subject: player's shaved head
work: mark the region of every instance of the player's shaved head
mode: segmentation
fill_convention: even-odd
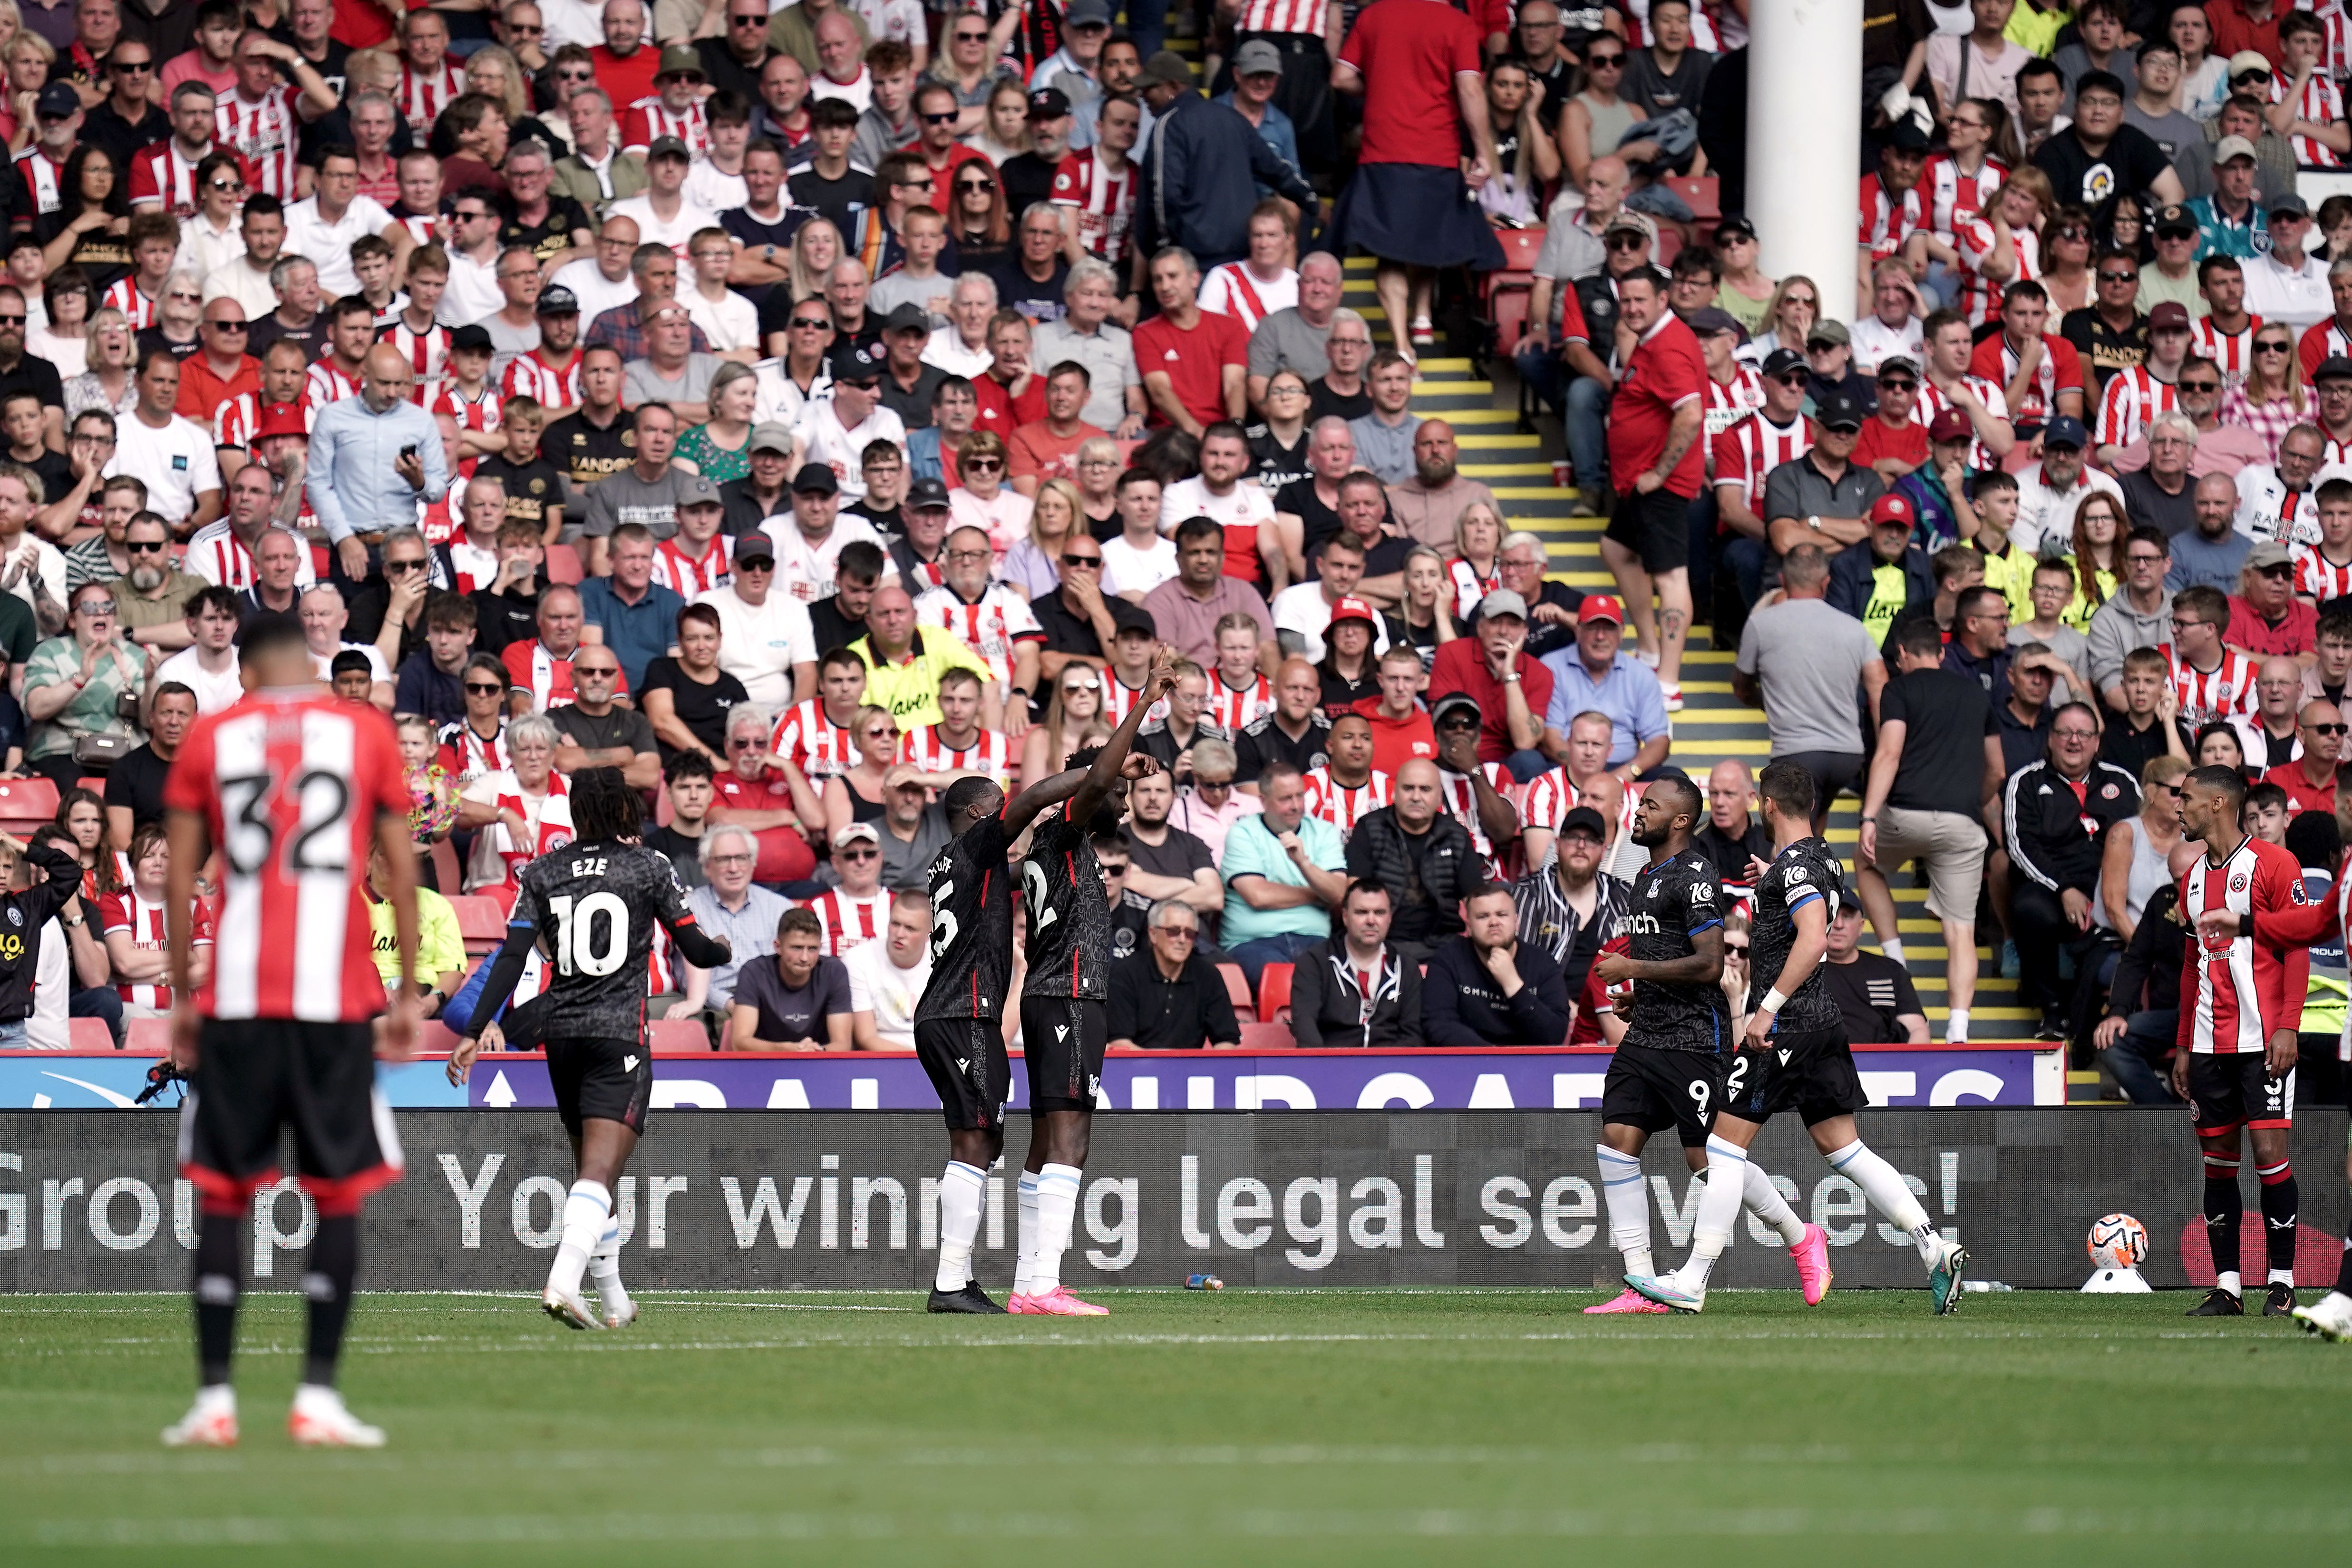
[[[984,777],[966,776],[950,784],[941,798],[949,817],[959,834],[976,822],[997,815],[1002,808],[1003,793],[993,782]]]
[[[239,673],[246,678],[247,689],[299,685],[314,679],[316,671],[299,616],[290,613],[269,613],[257,616],[247,623],[238,635]]]

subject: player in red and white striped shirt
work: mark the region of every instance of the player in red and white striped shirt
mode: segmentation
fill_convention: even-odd
[[[1954,234],[1958,296],[1955,302],[1974,329],[1994,321],[2000,314],[2006,289],[2014,283],[2032,280],[2039,277],[2038,235],[2027,223],[2021,223],[2011,215],[2018,211],[2032,213],[2038,207],[2032,195],[2021,190],[2005,186],[1994,205],[2007,226],[1996,226],[1990,214],[1979,214],[1957,221]]]
[[[1038,664],[1045,636],[1025,597],[1015,590],[986,579],[987,564],[977,565],[982,585],[974,595],[957,588],[957,576],[966,576],[966,591],[971,587],[970,570],[950,565],[946,584],[921,593],[913,603],[917,625],[949,631],[987,664],[1002,692],[1015,688],[1036,690]],[[958,530],[950,533],[949,549],[954,551]]]
[[[202,204],[196,186],[196,168],[216,150],[236,159],[236,150],[215,143],[216,98],[207,89],[184,95],[174,89],[173,117],[175,133],[132,156],[129,175],[129,199],[133,211],[156,210],[181,220],[193,216]],[[203,138],[193,155],[181,145],[180,133],[186,130],[196,130]],[[250,189],[255,177],[252,169],[240,167],[238,179]]]
[[[133,833],[130,855],[132,870],[131,885],[99,899],[100,927],[126,1017],[163,1017],[171,1012],[174,997],[167,978],[165,901],[170,852],[163,825],[150,822]],[[211,961],[214,938],[212,912],[201,899],[191,900],[192,960],[199,984]]]
[[[772,732],[770,752],[791,763],[814,785],[853,768],[859,758],[850,731],[865,692],[866,668],[858,656],[845,649],[835,649],[820,659],[817,697],[808,699],[783,711]]]
[[[681,516],[681,532],[656,543],[652,581],[692,601],[697,595],[731,581],[734,539],[719,533],[703,542],[691,541],[685,533]]]
[[[2005,161],[1988,155],[1973,175],[1963,171],[1951,152],[1940,152],[1928,156],[1920,183],[1924,195],[1927,225],[1937,236],[1952,237],[1959,221],[1978,215],[2005,183],[2010,171]]]
[[[425,326],[413,328],[405,312],[378,331],[377,342],[392,344],[409,363],[415,374],[416,392],[413,395],[422,401],[428,387],[438,383],[444,374],[453,331],[432,320],[429,307],[425,312]],[[434,300],[437,300],[446,278],[419,270]],[[416,274],[410,279],[413,303]],[[531,356],[525,355],[513,362],[520,364]]]
[[[2261,319],[2243,311],[2244,280],[2242,263],[2218,251],[2201,259],[2199,268],[2200,283],[2210,310],[2191,322],[2191,356],[2212,360],[2221,372],[2224,390],[2242,384],[2252,364],[2254,334],[2263,324]]]
[[[854,822],[843,827],[833,837],[833,863],[840,878],[840,886],[799,905],[815,914],[822,930],[823,952],[835,958],[887,932],[892,893],[879,886],[881,854],[879,831],[872,822]]]
[[[1296,242],[1287,213],[1255,213],[1250,220],[1251,255],[1249,259],[1220,264],[1205,274],[1197,303],[1204,312],[1231,316],[1249,331],[1273,312],[1297,304],[1297,274],[1290,259]],[[1265,274],[1256,270],[1261,254],[1266,257]]]
[[[1916,172],[1924,167],[1919,154],[1890,152],[1882,156],[1882,170],[1894,160],[1899,179],[1904,170],[1913,171],[1909,186],[1890,192],[1877,173],[1860,177],[1858,245],[1869,248],[1874,261],[1899,255],[1910,236],[1924,226],[1925,207]]]
[[[385,716],[318,689],[313,661],[292,616],[248,622],[239,655],[251,691],[236,708],[198,719],[183,742],[163,789],[171,859],[164,890],[173,1058],[194,1075],[180,1132],[181,1169],[201,1196],[196,1294],[203,1387],[190,1414],[164,1435],[169,1445],[228,1446],[238,1436],[229,1375],[242,1216],[255,1191],[276,1179],[284,1131],[295,1130],[300,1183],[316,1205],[318,1243],[309,1260],[311,1368],[298,1394],[289,1429],[298,1444],[380,1447],[383,1436],[346,1413],[330,1381],[358,1263],[358,1214],[366,1194],[400,1175],[404,1160],[374,1080],[375,1051],[399,1060],[414,1049],[418,1021],[415,996],[404,992],[387,1009],[362,881],[372,847],[386,856],[397,972],[413,973],[419,945],[407,792],[395,732]],[[213,963],[200,978],[193,960],[196,873],[217,847],[221,893]]]
[[[2347,127],[2342,89],[2326,64],[2326,26],[2308,11],[2288,11],[2280,18],[2278,34],[2281,57],[2271,79],[2268,100],[2273,104],[2294,103],[2287,136],[2297,167],[2311,171],[2346,168],[2346,154],[2352,152],[2352,127]]]
[[[1369,721],[1361,714],[1350,712],[1335,719],[1326,739],[1328,763],[1305,773],[1307,815],[1327,821],[1347,837],[1364,814],[1393,803],[1392,776],[1371,768],[1373,742]]]
[[[541,405],[551,420],[581,403],[581,369],[585,355],[578,344],[579,315],[575,303],[570,310],[549,314],[550,300],[543,293],[539,305],[540,347],[509,361],[499,382],[501,398],[529,397]],[[572,300],[569,289],[561,289],[562,299],[552,303],[562,304]]]
[[[303,401],[306,421],[314,425],[317,414],[331,403],[361,394],[360,375],[340,366],[331,354],[313,363],[306,372]]]
[[[942,712],[950,716],[950,722],[923,727],[903,734],[897,761],[919,770],[939,789],[963,773],[982,773],[1006,788],[1018,762],[1011,742],[1002,731],[981,728],[972,720],[978,710],[977,679],[967,670],[943,674],[939,697]]]
[[[465,75],[459,63],[446,53],[448,38],[446,23],[436,14],[425,18],[414,11],[402,23],[402,73],[394,99],[414,136],[421,142],[429,137],[437,119],[453,100],[466,91]]]
[[[1707,353],[1709,374],[1703,389],[1705,409],[1702,437],[1711,448],[1714,439],[1765,405],[1765,386],[1759,368],[1730,359],[1728,335],[1719,334],[1702,342]],[[1717,380],[1717,355],[1722,358],[1725,379]]]
[[[2147,364],[2120,368],[2110,375],[2101,396],[2093,433],[2094,453],[2111,459],[2110,447],[2118,450],[2143,437],[2149,423],[2158,415],[2177,410],[2179,395],[2173,379],[2159,379]],[[2187,343],[2186,327],[2168,329],[2165,337]],[[2177,377],[2179,365],[2177,358],[2168,365],[2156,365]],[[2177,302],[2168,300],[2157,308],[2182,310]],[[2156,360],[2155,335],[2151,331],[2151,361]]]
[[[235,59],[236,82],[230,91],[215,100],[214,143],[244,158],[249,173],[248,185],[289,204],[297,199],[296,157],[301,127],[339,106],[337,95],[297,49],[250,29],[238,40]]]
[[[2257,662],[2222,645],[2230,612],[2227,598],[2216,589],[2201,585],[2185,590],[2175,601],[2171,654],[2173,681],[2180,721],[2191,731],[2213,720],[2249,716],[2256,712]]]
[[[1793,390],[1776,384],[1767,385],[1768,405],[1731,426],[1713,441],[1710,456],[1718,507],[1733,500],[1750,516],[1761,520],[1765,484],[1772,468],[1803,455],[1811,446],[1814,433],[1811,422],[1794,412],[1804,397],[1801,378]],[[1725,497],[1725,489],[1736,489],[1737,495]]]
[[[139,275],[134,273],[118,279],[108,287],[101,299],[101,305],[121,310],[133,331],[143,331],[157,324],[160,312],[163,278],[152,279],[152,288],[143,285]],[[161,247],[161,240],[152,242]]]
[[[1218,663],[1211,674],[1202,718],[1236,736],[1247,726],[1276,709],[1272,681],[1257,669],[1258,635],[1255,621],[1238,612],[1221,619],[1215,630]],[[1124,718],[1124,707],[1113,720]]]
[[[702,159],[709,152],[709,135],[705,106],[691,95],[698,80],[680,76],[663,79],[685,88],[686,103],[676,108],[665,100],[665,93],[643,97],[628,107],[622,121],[622,152],[644,154],[654,141],[666,136],[677,138],[685,143],[692,159]]]
[[[1059,162],[1052,186],[1052,204],[1064,212],[1065,232],[1074,232],[1083,248],[1117,268],[1128,254],[1138,186],[1137,169],[1125,156],[1140,121],[1133,106],[1106,104],[1101,133],[1110,140],[1085,152],[1069,153]]]
[[[1969,369],[1975,345],[1966,321],[1954,314],[1941,312],[1923,327],[1923,375],[1914,413],[1916,421],[1929,426],[1946,407],[1959,407],[1965,416],[1972,413],[1967,405],[1956,401],[1945,388],[1964,389],[1975,404],[1994,418],[2007,423],[2010,416],[2002,387]],[[1970,447],[1969,467],[1987,470],[1999,461],[1979,435]]]
[[[1320,39],[1325,37],[1327,22],[1326,0],[1244,0],[1235,26],[1237,37],[1264,33],[1304,35]]]
[[[436,760],[445,772],[463,784],[486,774],[511,769],[513,760],[506,740],[505,700],[503,694],[485,703],[485,717],[492,727],[487,734],[471,716],[443,724],[438,733],[439,750]],[[488,666],[482,667],[481,676],[474,676],[469,659],[468,677],[487,684]],[[497,662],[491,656],[478,656]],[[505,677],[500,665],[499,679]]]

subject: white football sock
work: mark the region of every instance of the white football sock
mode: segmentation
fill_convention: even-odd
[[[950,1160],[944,1169],[940,1188],[940,1254],[935,1280],[936,1289],[952,1293],[972,1280],[971,1258],[985,1205],[987,1177],[983,1169]]]
[[[1036,1198],[1040,1225],[1040,1248],[1033,1263],[1032,1288],[1033,1295],[1050,1295],[1060,1287],[1059,1271],[1063,1256],[1070,1242],[1083,1174],[1077,1166],[1047,1163],[1037,1174]]]
[[[1950,1009],[1948,1014],[1946,1038],[1947,1044],[1964,1044],[1968,1042],[1969,1036],[1969,1010],[1965,1008]]]
[[[1743,1181],[1743,1202],[1748,1212],[1776,1232],[1784,1244],[1792,1247],[1802,1239],[1806,1229],[1805,1222],[1799,1217],[1765,1172],[1751,1157],[1746,1164]]]
[[[1018,1240],[1015,1275],[1011,1292],[1018,1297],[1031,1294],[1034,1260],[1038,1253],[1039,1218],[1037,1200],[1039,1174],[1024,1170],[1019,1176],[1016,1187]]]
[[[1746,1161],[1746,1152],[1724,1138],[1710,1136],[1707,1144],[1707,1179],[1701,1194],[1692,1233],[1692,1251],[1678,1277],[1687,1289],[1704,1289],[1713,1264],[1729,1244],[1732,1227],[1742,1206]]]
[[[1603,1144],[1596,1147],[1609,1217],[1611,1242],[1622,1256],[1625,1273],[1647,1276],[1654,1272],[1651,1246],[1648,1199],[1638,1157],[1619,1152]]]
[[[1899,938],[1888,938],[1880,943],[1884,956],[1895,963],[1907,968],[1904,945]]]
[[[562,1237],[547,1282],[548,1288],[568,1297],[578,1293],[589,1259],[604,1235],[612,1211],[612,1194],[603,1184],[582,1179],[572,1185],[563,1210]]]
[[[621,1279],[619,1260],[622,1241],[619,1219],[615,1216],[608,1224],[588,1262],[588,1272],[597,1289],[602,1304],[608,1315],[619,1315],[626,1312],[630,1305],[630,1297]]]
[[[1827,1156],[1832,1167],[1862,1187],[1872,1206],[1910,1237],[1924,1264],[1932,1268],[1940,1261],[1945,1243],[1918,1200],[1896,1169],[1858,1140]]]
[[[2241,1275],[2236,1271],[2226,1271],[2217,1274],[2217,1287],[2235,1297],[2242,1297],[2242,1293]]]
[[[2282,1269],[2273,1268],[2268,1270],[2266,1283],[2271,1284],[2284,1284],[2292,1289],[2294,1284],[2293,1268]]]

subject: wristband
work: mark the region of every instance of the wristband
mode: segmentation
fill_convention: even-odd
[[[1777,1015],[1788,999],[1776,988],[1769,989],[1759,1006],[1760,1011],[1769,1015]]]

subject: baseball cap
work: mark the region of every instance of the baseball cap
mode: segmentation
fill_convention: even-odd
[[[879,846],[879,832],[871,821],[858,821],[845,825],[833,835],[831,842],[834,848],[842,849],[851,843],[862,839]]]
[[[847,340],[835,343],[827,357],[828,371],[835,381],[864,381],[878,377],[882,371],[884,357],[879,345]]]
[[[1907,356],[1900,354],[1890,354],[1880,361],[1875,370],[1875,377],[1882,381],[1890,374],[1902,374],[1911,376],[1916,380],[1919,374],[1919,368],[1916,363]]]
[[[1761,366],[1761,373],[1767,379],[1774,379],[1792,373],[1808,372],[1809,368],[1802,355],[1796,351],[1783,347],[1776,349],[1767,355]]]
[[[2293,555],[2285,545],[2274,542],[2256,544],[2247,555],[2245,564],[2251,569],[2261,571],[2293,566]]]
[[[265,405],[258,414],[255,434],[257,439],[282,437],[306,437],[308,433],[301,406],[291,402]]]
[[[2310,209],[2301,195],[2289,189],[2272,196],[2268,202],[2265,209],[2267,216],[2273,216],[2284,215],[2309,217]]]
[[[1822,429],[1859,431],[1864,416],[1859,402],[1850,395],[1841,392],[1833,392],[1817,402],[1815,420]]]
[[[455,329],[450,339],[450,352],[493,352],[495,345],[487,329],[478,324],[467,324]]]
[[[707,477],[696,475],[682,478],[679,481],[675,504],[679,508],[702,505],[719,506],[723,502],[718,485]]]
[[[1579,626],[1598,622],[1609,622],[1622,626],[1624,623],[1624,614],[1621,603],[1615,596],[1604,594],[1586,595],[1579,611],[1578,621]]]
[[[656,79],[675,75],[689,75],[699,79],[704,74],[701,58],[694,47],[685,44],[672,44],[663,47],[659,54]]]
[[[761,530],[755,530],[739,536],[733,548],[733,558],[739,565],[751,559],[763,559],[772,563],[775,557],[774,544],[771,536]]]
[[[79,111],[82,107],[79,98],[71,86],[62,81],[49,83],[42,89],[36,100],[36,114],[37,118],[55,120],[66,119]]]
[[[1948,406],[1937,413],[1928,426],[1928,437],[1931,442],[1939,443],[1973,438],[1974,427],[1969,416],[1957,408]]]
[[[2352,379],[2352,358],[2342,355],[2331,355],[2322,361],[2315,369],[2311,378],[2315,384],[2326,381]]]
[[[1477,605],[1477,615],[1483,618],[1508,616],[1524,620],[1528,619],[1528,606],[1522,595],[1513,590],[1498,589],[1486,594]]]
[[[1622,207],[1604,227],[1601,234],[1604,238],[1610,234],[1619,232],[1632,232],[1640,234],[1654,245],[1658,236],[1654,222],[1646,215]]]
[[[793,449],[791,427],[782,422],[770,421],[754,426],[746,452],[747,457],[761,451],[772,451],[789,456]]]
[[[2160,207],[2154,214],[2150,226],[2159,236],[2168,233],[2185,236],[2193,236],[2199,231],[2196,221],[2184,205],[2175,204]]]
[[[1744,237],[1754,241],[1760,238],[1752,222],[1746,216],[1735,214],[1721,218],[1716,226],[1715,232],[1718,244],[1725,236]]]
[[[1158,83],[1191,89],[1196,85],[1192,68],[1184,57],[1168,49],[1161,49],[1153,53],[1144,63],[1137,77],[1139,86]]]
[[[1115,626],[1115,637],[1132,632],[1157,638],[1156,621],[1150,612],[1126,600],[1107,595]],[[938,481],[922,481],[936,484]]]
[[[1344,596],[1336,602],[1330,613],[1328,625],[1335,626],[1343,620],[1360,620],[1377,626],[1378,619],[1370,605],[1361,599],[1350,596]]]
[[[1736,334],[1744,338],[1745,331],[1740,322],[1727,311],[1717,307],[1705,307],[1691,313],[1685,321],[1694,333],[1703,338],[1725,334]]]
[[[1281,55],[1271,43],[1260,38],[1244,43],[1234,56],[1234,70],[1236,75],[1281,74],[1283,69]]]
[[[928,334],[930,329],[929,313],[921,307],[910,301],[903,301],[889,311],[881,323],[883,331],[920,331]]]
[[[1572,831],[1583,830],[1597,840],[1605,842],[1607,836],[1606,823],[1596,809],[1589,806],[1579,805],[1572,808],[1559,820],[1557,836],[1563,837]]]
[[[2256,151],[2252,142],[2242,136],[2230,135],[2221,138],[2216,144],[2211,159],[2212,165],[2219,167],[2241,157],[2252,161],[2257,157]]]
[[[1894,150],[1914,153],[1925,152],[1929,143],[1927,132],[1916,114],[1906,112],[1891,122],[1881,134],[1884,143]]]
[[[803,463],[794,476],[791,487],[795,493],[838,494],[839,489],[838,479],[829,465],[820,462]]]
[[[2227,77],[2233,80],[2241,75],[2254,74],[2268,76],[2272,69],[2269,58],[2258,50],[2245,49],[2230,56],[2227,66]]]
[[[1105,0],[1070,0],[1064,11],[1064,26],[1070,27],[1094,26],[1109,26],[1111,23],[1111,9]]]
[[[1809,350],[1815,345],[1824,343],[1838,346],[1848,346],[1851,342],[1850,332],[1843,323],[1832,320],[1825,320],[1815,322],[1807,335],[1806,345]]]
[[[1049,86],[1033,90],[1028,97],[1027,117],[1031,120],[1052,119],[1068,116],[1072,111],[1069,98],[1060,89]]]
[[[1901,494],[1890,492],[1882,496],[1873,503],[1868,515],[1870,525],[1898,527],[1907,531],[1916,521],[1911,502]]]
[[[691,161],[691,153],[683,140],[674,135],[666,135],[654,138],[645,155],[649,162],[666,157],[675,157],[683,161]]]
[[[2049,421],[2042,432],[2043,447],[2070,447],[2078,450],[2087,447],[2089,443],[2087,431],[2082,421],[2070,416],[2061,416]]]
[[[1456,691],[1439,698],[1433,706],[1432,713],[1433,726],[1440,725],[1450,713],[1459,709],[1467,710],[1483,724],[1484,716],[1476,699],[1465,692]]]
[[[950,505],[947,487],[941,479],[935,478],[925,478],[913,480],[909,485],[902,504],[907,510],[948,510]]]
[[[535,316],[545,317],[581,314],[580,307],[576,297],[569,288],[558,284],[542,289],[534,306]]]
[[[2168,329],[2185,331],[2190,330],[2191,321],[2185,306],[2175,300],[2157,303],[2150,311],[2147,323],[2150,331]]]

